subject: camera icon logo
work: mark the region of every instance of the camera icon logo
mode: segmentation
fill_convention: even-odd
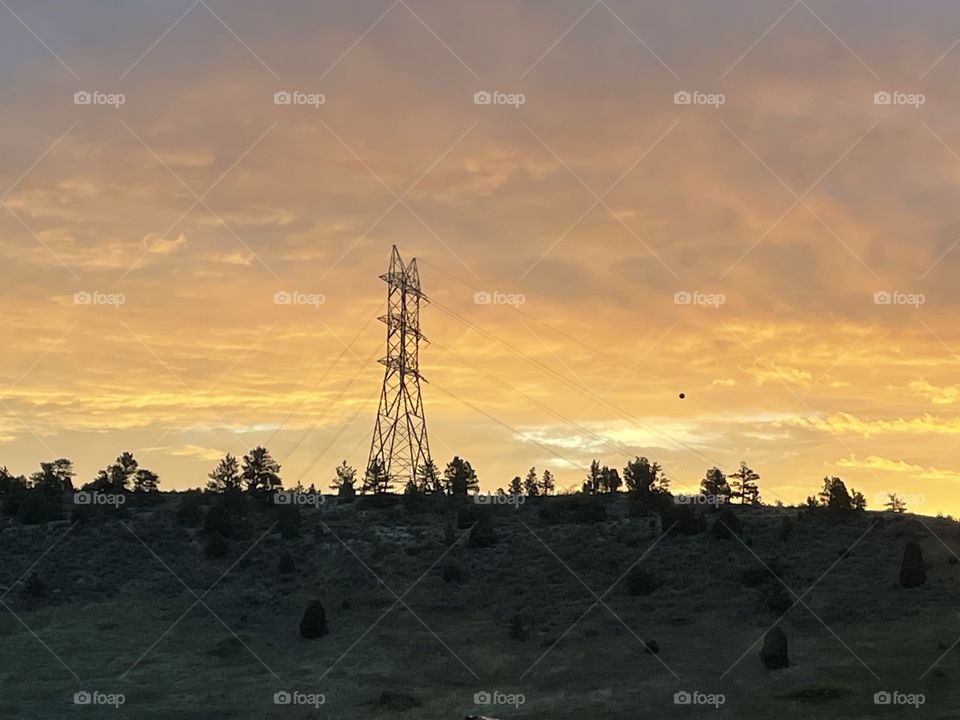
[[[488,305],[493,303],[493,297],[491,293],[486,291],[479,291],[474,294],[474,303],[478,305]]]
[[[73,701],[75,705],[90,705],[92,701],[92,695],[87,691],[80,691],[75,693],[73,697]]]
[[[885,291],[879,291],[874,294],[874,303],[878,305],[890,305],[892,302],[892,293]]]
[[[79,91],[73,94],[75,95],[73,97],[75,105],[88,105],[92,104],[93,97],[91,93],[87,91]]]
[[[479,91],[473,94],[473,100],[475,105],[491,105],[493,102],[493,97],[492,93],[485,91]]]
[[[692,300],[692,294],[686,291],[681,291],[674,294],[674,303],[678,305],[687,305],[691,304]]]
[[[274,694],[274,704],[279,705],[287,705],[291,704],[293,699],[291,693],[284,691],[279,691]]]
[[[292,302],[292,293],[285,291],[278,291],[274,293],[273,299],[275,304],[280,305],[290,305]]]
[[[688,705],[692,704],[693,698],[690,692],[684,691],[679,691],[674,694],[674,704],[679,705]]]
[[[486,691],[480,691],[475,694],[473,699],[475,705],[488,705],[492,704],[493,699],[490,693]]]
[[[875,105],[891,105],[893,101],[893,97],[891,93],[886,91],[879,91],[874,94],[873,99]]]
[[[283,492],[276,492],[274,495],[274,503],[278,505],[289,505],[293,504],[293,500],[294,492],[281,491]]]
[[[74,494],[74,502],[78,505],[88,505],[92,504],[93,497],[92,493],[85,491],[81,491]]]
[[[880,691],[874,694],[874,703],[877,705],[888,705],[892,704],[893,698],[892,694],[887,691]]]
[[[692,104],[693,98],[692,94],[687,91],[679,91],[674,93],[673,100],[675,105],[688,105]]]
[[[90,292],[84,291],[80,291],[75,293],[73,297],[74,301],[74,304],[81,305],[88,305],[92,303],[92,296]]]
[[[275,105],[288,105],[292,104],[293,100],[293,94],[287,91],[278,91],[274,93],[273,100]]]

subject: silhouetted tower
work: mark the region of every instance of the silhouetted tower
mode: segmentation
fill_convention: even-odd
[[[379,318],[387,327],[387,355],[379,361],[386,367],[376,423],[372,440],[367,469],[378,463],[390,482],[402,487],[409,480],[416,482],[417,472],[430,458],[426,424],[420,388],[421,378],[418,366],[419,343],[426,340],[420,330],[419,319],[420,303],[429,301],[421,291],[416,259],[405,266],[396,246],[393,246],[388,273],[380,276],[388,285],[387,314]]]

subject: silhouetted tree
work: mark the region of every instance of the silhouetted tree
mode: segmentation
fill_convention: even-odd
[[[707,470],[705,477],[701,480],[700,487],[702,494],[710,496],[727,498],[723,501],[727,502],[731,494],[731,489],[723,472],[718,467],[714,467]]]
[[[345,460],[341,464],[335,468],[335,477],[330,486],[332,489],[337,491],[338,497],[349,499],[354,498],[356,494],[355,482],[356,478],[356,469],[351,466],[350,467]]]
[[[23,476],[14,476],[5,466],[0,469],[0,495],[23,491],[27,486],[27,479]]]
[[[629,461],[623,470],[623,477],[628,491],[640,494],[642,497],[666,489],[667,480],[661,475],[662,467],[657,463],[652,463],[645,457],[635,457],[634,461]]]
[[[241,475],[248,492],[253,493],[269,492],[281,489],[282,485],[279,474],[280,466],[272,457],[267,449],[258,445],[243,457]]]
[[[48,492],[72,492],[74,488],[72,479],[75,475],[72,463],[69,459],[62,458],[49,462],[42,462],[40,470],[30,475],[30,485],[37,490]]]
[[[551,495],[555,490],[555,483],[553,475],[549,469],[544,469],[541,479],[541,495],[546,496]]]
[[[598,460],[594,459],[592,462],[586,479],[582,487],[582,492],[585,494],[595,495],[602,491],[602,481],[601,468]]]
[[[618,492],[622,484],[620,476],[616,469],[612,469],[604,465],[600,472],[600,480],[603,493],[613,493]]]
[[[134,478],[133,488],[135,492],[146,493],[152,493],[158,491],[159,478],[157,474],[147,469],[141,468],[136,471]]]
[[[387,473],[384,465],[380,460],[374,459],[369,464],[365,473],[361,489],[361,494],[372,493],[376,495],[383,494],[390,492],[393,488],[392,481]]]
[[[540,495],[540,490],[537,473],[535,467],[531,467],[526,476],[524,483],[524,491],[527,496],[534,497]]]
[[[239,464],[235,456],[228,453],[208,475],[210,480],[207,484],[208,490],[219,493],[230,493],[239,491],[241,488],[241,478]]]
[[[904,514],[907,510],[907,506],[906,502],[893,492],[888,495],[888,500],[884,503],[884,507],[888,508],[891,511],[898,514]]]
[[[464,496],[471,492],[475,492],[479,490],[477,475],[469,462],[456,455],[444,469],[444,485],[446,493],[453,496]]]
[[[757,482],[760,478],[759,474],[747,466],[745,462],[741,461],[739,468],[736,472],[730,474],[728,477],[729,484],[731,488],[731,497],[735,497],[740,499],[740,504],[747,504],[756,505],[760,503],[760,495]]]
[[[523,482],[519,476],[515,476],[510,482],[508,487],[508,491],[511,495],[518,496],[523,495]]]
[[[442,494],[443,490],[439,469],[432,459],[428,458],[417,470],[417,481],[420,491],[424,493],[431,493]]]

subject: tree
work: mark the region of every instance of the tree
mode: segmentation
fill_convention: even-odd
[[[590,466],[586,480],[582,487],[583,493],[593,495],[600,493],[602,488],[601,472],[601,468],[598,460],[594,459]]]
[[[884,504],[884,506],[894,513],[901,514],[905,513],[907,509],[907,503],[896,494],[891,492],[888,496],[888,500]]]
[[[845,485],[841,479],[837,477],[824,477],[823,486],[818,495],[820,505],[830,511],[837,512],[843,512],[853,510],[853,504],[852,499]]]
[[[261,446],[257,446],[243,457],[241,475],[249,493],[270,492],[280,489],[282,485],[279,474],[280,466],[272,457],[267,449]]]
[[[628,491],[637,493],[643,496],[666,489],[667,481],[662,475],[662,467],[657,463],[652,463],[645,457],[635,457],[634,461],[629,461],[623,470],[623,477]]]
[[[549,469],[545,469],[542,474],[540,486],[542,495],[547,496],[551,494],[555,491],[555,483],[553,475]]]
[[[475,492],[479,490],[477,475],[468,461],[455,456],[446,467],[444,471],[444,483],[447,494],[458,496],[464,496],[471,492]]]
[[[724,498],[723,502],[727,501],[731,494],[731,490],[725,475],[719,468],[714,467],[707,470],[705,477],[701,480],[700,487],[701,491],[704,495],[711,496],[715,498]]]
[[[337,491],[338,498],[353,498],[356,494],[355,484],[356,476],[356,469],[351,466],[344,460],[341,465],[335,468],[335,477],[330,486],[330,488]]]
[[[604,465],[600,472],[600,482],[603,493],[613,493],[618,492],[622,484],[620,476],[616,469],[612,469]]]
[[[728,478],[731,489],[730,496],[740,498],[740,505],[747,504],[756,505],[760,504],[760,495],[757,482],[760,478],[759,474],[747,466],[745,462],[741,461],[739,469],[735,472],[730,474]]]
[[[531,467],[526,476],[524,483],[524,492],[527,496],[534,497],[539,495],[540,489],[537,474],[535,467]]]
[[[50,462],[42,462],[40,470],[30,475],[30,483],[32,487],[45,492],[72,492],[74,488],[72,481],[75,474],[71,460],[61,458]]]
[[[383,494],[388,492],[394,488],[383,464],[380,460],[374,459],[369,464],[366,471],[361,488],[361,494],[371,493],[376,494]]]
[[[508,491],[510,495],[516,496],[520,496],[524,494],[523,489],[523,482],[519,476],[515,476],[510,482],[508,487]]]
[[[5,466],[0,469],[0,495],[19,492],[27,488],[27,479],[23,476],[14,476]]]
[[[137,470],[134,479],[133,488],[135,492],[145,492],[150,493],[158,491],[159,478],[157,474],[147,469],[141,468]]]
[[[418,486],[421,492],[426,493],[430,493],[443,494],[443,489],[439,469],[432,459],[428,458],[423,465],[417,468],[416,474]]]
[[[229,452],[208,475],[210,480],[207,484],[207,489],[214,492],[221,493],[238,492],[241,488],[241,482],[242,480],[238,460],[232,455]]]

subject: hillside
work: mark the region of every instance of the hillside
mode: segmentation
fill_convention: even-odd
[[[445,503],[406,507],[397,499],[300,508],[298,528],[273,505],[250,503],[232,519],[226,547],[210,549],[203,528],[207,499],[197,518],[177,517],[182,496],[164,493],[158,498],[35,526],[4,520],[0,583],[7,610],[0,614],[0,716],[6,718],[123,717],[150,718],[463,718],[474,714],[503,719],[695,717],[780,719],[902,717],[914,707],[875,705],[875,692],[923,694],[923,713],[935,718],[958,718],[960,659],[952,649],[959,636],[960,526],[950,519],[868,512],[838,519],[784,508],[734,508],[742,534],[721,539],[709,529],[718,514],[707,511],[705,532],[663,536],[658,512],[632,518],[622,496],[572,508],[570,498],[546,498],[516,507],[463,505],[457,524]],[[768,671],[759,660],[760,641],[781,615],[790,667]],[[902,589],[897,581],[906,541],[920,543],[928,578],[921,587]],[[301,637],[298,625],[313,600],[323,603],[329,633],[311,641]],[[124,696],[120,708],[75,706],[77,691]],[[324,701],[322,706],[274,704],[277,692],[289,692],[295,703]],[[683,691],[720,707],[674,703]],[[502,704],[476,705],[485,692]]]

